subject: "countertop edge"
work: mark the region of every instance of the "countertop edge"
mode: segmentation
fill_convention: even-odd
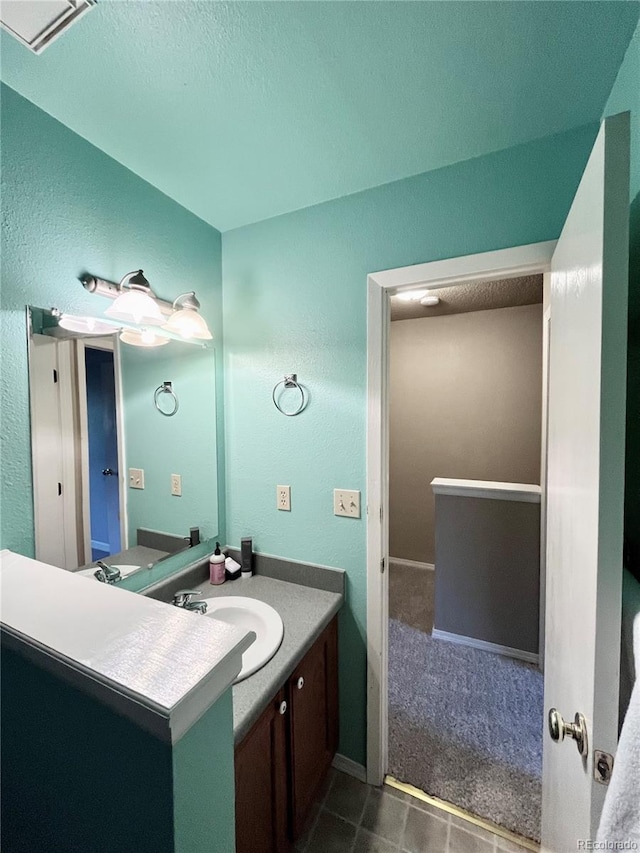
[[[148,601],[134,593],[112,589],[48,565],[5,550],[0,553],[0,569],[5,593],[12,596],[12,606],[0,622],[0,637],[3,645],[32,663],[125,717],[163,742],[175,744],[232,684],[242,666],[242,654],[256,638],[252,631],[221,634],[219,638],[214,623],[193,623],[207,626],[208,630],[184,631],[184,624],[180,624],[179,642],[200,645],[209,637],[218,643],[215,654],[203,663],[197,673],[185,671],[183,676],[174,681],[174,691],[168,691],[166,704],[144,692],[145,679],[117,678],[111,673],[92,666],[89,658],[70,656],[64,648],[44,639],[46,630],[38,637],[22,629],[21,622],[29,626],[28,612],[21,607],[22,600],[32,610],[34,588],[41,584],[41,595],[53,594],[56,572],[65,583],[67,610],[62,609],[59,617],[62,621],[72,613],[89,613],[94,601],[101,606],[95,612],[105,625],[105,636],[116,646],[119,639],[120,622],[110,617],[121,609],[126,594],[129,618],[144,620],[151,613],[158,631],[166,623],[166,630],[175,629],[177,619],[182,620],[169,605]],[[22,586],[30,590],[30,597],[21,597]],[[173,666],[181,666],[180,657],[174,656]],[[55,619],[48,633],[55,637]],[[166,616],[158,610],[166,608]]]
[[[139,726],[161,740],[170,742],[169,713],[151,701],[141,701],[141,698],[104,678],[90,669],[4,624],[0,624],[0,634],[3,645],[21,655],[32,663],[119,713],[129,718]]]
[[[146,697],[126,689],[105,677],[26,636],[6,625],[0,624],[0,636],[4,645],[24,657],[32,663],[129,719],[139,727],[165,743],[176,744],[233,683],[242,666],[242,654],[253,640],[253,632],[249,634],[230,652],[174,706],[168,710]]]

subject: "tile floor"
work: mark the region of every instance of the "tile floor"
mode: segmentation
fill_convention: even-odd
[[[360,782],[352,777],[332,769],[310,822],[309,828],[295,846],[298,853],[404,853],[526,853],[525,849],[389,786],[378,789]]]

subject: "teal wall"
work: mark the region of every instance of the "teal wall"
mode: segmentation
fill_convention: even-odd
[[[143,527],[187,537],[191,526],[199,526],[202,539],[217,536],[217,507],[215,350],[172,342],[159,348],[147,349],[121,345],[126,462],[126,467],[142,468],[145,472],[145,490],[128,489],[127,504],[130,540],[134,542],[135,530]],[[154,391],[164,381],[170,381],[179,402],[178,411],[171,417],[162,416],[154,406]],[[182,474],[182,496],[173,496],[169,493],[172,473]],[[165,405],[173,405],[171,398],[167,398]]]
[[[1,708],[2,762],[2,849],[14,853],[69,853],[76,850],[91,853],[119,853],[129,850],[139,853],[173,853],[172,749],[88,696],[2,646],[3,699]]]
[[[74,313],[98,313],[110,303],[84,291],[77,279],[85,271],[116,282],[131,269],[142,266],[160,298],[172,298],[186,290],[196,290],[211,328],[218,356],[216,383],[218,390],[217,429],[213,430],[204,454],[212,452],[217,433],[219,484],[207,481],[207,490],[213,496],[224,480],[222,393],[221,240],[220,233],[4,85],[1,90],[2,146],[2,282],[0,319],[2,339],[2,442],[1,547],[33,556],[33,530],[25,306],[55,307]],[[224,529],[224,504],[219,500],[219,535]],[[155,501],[152,491],[144,492],[145,500]]]
[[[230,689],[172,746],[162,742],[107,707],[2,646],[3,699],[1,708],[2,800],[1,847],[9,853],[134,853],[232,853],[235,844],[232,695]]]
[[[340,623],[341,753],[364,764],[366,728],[366,575],[365,521],[333,517],[332,488],[365,489],[366,347],[366,278],[373,271],[557,238],[598,128],[590,125],[223,234],[225,401],[227,460],[227,541],[237,546],[242,536],[252,535],[258,551],[347,569],[347,602]],[[271,401],[272,387],[287,372],[295,372],[310,391],[310,407],[300,417],[286,418],[276,412]],[[292,512],[277,512],[274,486],[281,483],[292,485]]]
[[[611,115],[627,110],[631,111],[630,225],[629,312],[629,338],[627,396],[625,531],[628,548],[627,563],[640,580],[640,331],[640,24],[631,41],[605,108],[604,116]]]
[[[175,853],[232,853],[235,849],[234,764],[232,692],[228,690],[223,695],[174,747],[172,756],[174,784],[174,831]]]

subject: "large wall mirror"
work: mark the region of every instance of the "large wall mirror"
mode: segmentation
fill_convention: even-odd
[[[218,534],[215,355],[212,346],[165,339],[161,346],[146,346],[139,336],[127,336],[114,327],[113,333],[94,335],[65,315],[63,326],[56,311],[30,307],[28,313],[30,401],[36,559],[68,570],[94,574],[100,562],[117,569],[123,578]]]

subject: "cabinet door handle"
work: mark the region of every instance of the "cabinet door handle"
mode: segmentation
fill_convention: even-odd
[[[298,678],[297,682],[297,686],[298,690],[301,690],[303,688],[304,684],[304,679],[302,676]]]
[[[280,703],[279,708],[279,713],[280,715],[284,715],[286,713],[287,709],[287,702],[284,700]]]

